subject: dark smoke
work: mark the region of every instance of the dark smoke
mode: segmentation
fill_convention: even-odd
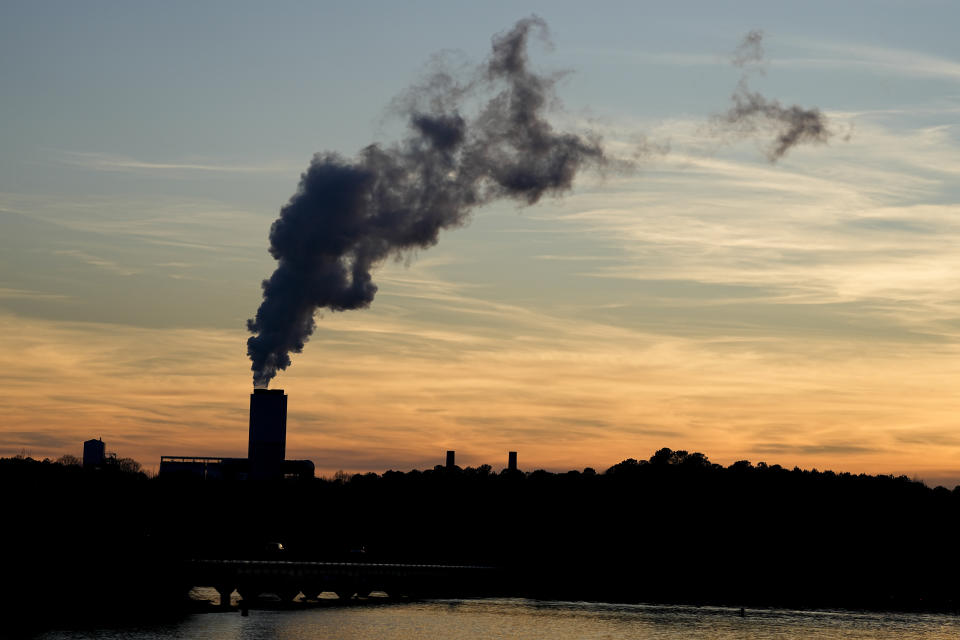
[[[785,107],[777,100],[769,100],[759,93],[749,89],[746,72],[732,97],[734,104],[726,113],[716,117],[714,121],[723,130],[732,131],[744,136],[770,130],[774,131],[775,139],[766,152],[770,162],[775,162],[782,157],[793,147],[802,143],[826,143],[833,134],[828,125],[826,116],[817,108],[806,109],[796,105]],[[762,32],[754,30],[749,32],[735,51],[732,63],[738,67],[761,63],[763,59]]]
[[[248,320],[248,346],[255,386],[262,387],[291,363],[290,352],[300,352],[315,328],[314,314],[318,307],[338,311],[368,307],[377,292],[370,270],[387,259],[436,244],[440,230],[464,224],[472,209],[498,198],[510,198],[534,205],[544,194],[559,194],[569,189],[577,172],[586,165],[601,166],[607,161],[599,139],[555,131],[544,115],[552,99],[556,76],[537,75],[528,68],[527,42],[533,32],[546,37],[546,23],[537,16],[519,21],[511,30],[493,38],[491,56],[474,80],[464,85],[447,72],[438,72],[408,95],[404,109],[408,122],[409,136],[393,146],[369,145],[352,161],[333,153],[317,153],[301,179],[297,190],[270,229],[270,252],[278,262],[275,272],[263,284],[263,300],[254,319]],[[470,120],[462,112],[468,97],[494,94]]]
[[[762,44],[763,32],[760,30],[752,30],[745,35],[743,40],[734,52],[732,60],[732,65],[743,68],[750,63],[761,63],[764,56],[764,50]]]

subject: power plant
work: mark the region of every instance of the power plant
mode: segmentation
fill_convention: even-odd
[[[314,478],[315,466],[311,460],[285,460],[287,405],[288,397],[282,389],[255,388],[250,396],[248,444],[247,458],[207,456],[171,455],[161,456],[159,474],[166,477],[179,475],[206,479],[253,480],[277,480],[290,477],[301,478]],[[91,440],[84,443],[84,462],[103,457],[103,442],[98,440]],[[445,469],[456,470],[456,451],[446,450]],[[517,452],[511,450],[508,454],[507,471],[517,472]]]
[[[287,396],[282,389],[259,389],[255,389],[250,397],[248,448],[248,458],[193,456],[161,456],[159,473],[163,476],[182,475],[213,479],[217,478],[232,479],[276,480],[286,477],[313,478],[315,469],[313,462],[309,460],[285,460],[285,451],[287,407]]]

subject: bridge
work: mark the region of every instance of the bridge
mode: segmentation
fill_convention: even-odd
[[[229,606],[231,594],[235,589],[246,603],[255,603],[268,594],[288,603],[302,593],[306,599],[317,599],[322,592],[334,592],[341,600],[357,596],[366,596],[375,591],[382,592],[394,597],[452,597],[478,595],[489,590],[498,571],[493,567],[465,565],[289,561],[281,560],[230,560],[194,559],[187,563],[187,574],[191,587],[213,587],[219,592],[221,606]]]

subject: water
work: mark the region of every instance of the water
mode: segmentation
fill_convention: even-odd
[[[960,637],[960,617],[937,614],[913,614],[763,610],[747,610],[744,618],[735,609],[708,607],[636,605],[536,601],[513,599],[486,599],[482,600],[438,600],[410,603],[390,603],[344,607],[334,606],[282,611],[252,610],[246,618],[235,612],[194,614],[174,623],[134,628],[89,630],[84,632],[52,632],[39,636],[45,640],[87,638],[137,640],[195,639],[212,640],[458,640],[462,639],[559,640],[601,639],[608,640],[764,640],[801,638],[805,640],[952,639]]]

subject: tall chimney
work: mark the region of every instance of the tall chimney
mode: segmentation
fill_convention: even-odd
[[[509,451],[508,454],[508,471],[517,471],[517,451]]]
[[[451,469],[455,467],[455,450],[448,450],[446,453],[446,468]]]
[[[248,457],[250,478],[260,480],[282,478],[283,464],[285,457],[285,444],[287,405],[287,397],[282,389],[264,389],[256,388],[250,396],[250,411]]]

